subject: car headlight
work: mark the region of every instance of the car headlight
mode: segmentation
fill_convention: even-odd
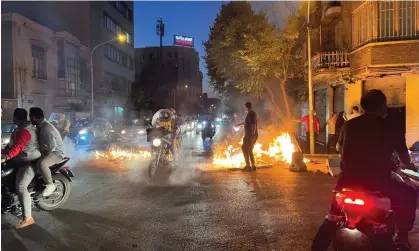
[[[87,133],[87,130],[85,129],[83,129],[79,131],[79,134],[82,135]]]
[[[121,134],[126,134],[126,132],[127,131],[123,130],[122,129]]]
[[[152,141],[153,146],[158,147],[161,145],[161,140],[157,138]]]
[[[140,130],[139,129],[138,134],[145,134],[145,131],[144,130]]]
[[[198,124],[197,128],[200,129],[202,129],[202,125],[200,124]]]

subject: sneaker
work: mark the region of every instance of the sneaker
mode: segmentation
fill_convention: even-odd
[[[47,184],[42,194],[42,196],[46,197],[51,195],[55,190],[56,188],[55,184]]]
[[[34,217],[28,217],[26,218],[25,218],[16,225],[15,228],[18,229],[24,228],[31,225],[35,223],[34,219],[32,218]]]
[[[243,168],[241,169],[244,171],[249,171],[253,169],[249,166],[247,165]]]

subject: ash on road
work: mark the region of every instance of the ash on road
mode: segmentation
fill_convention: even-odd
[[[17,221],[14,216],[6,215],[2,216],[2,251],[44,251],[61,250],[76,251],[153,250],[265,250],[304,251],[309,250],[312,239],[327,210],[331,197],[331,191],[335,183],[335,179],[321,174],[288,172],[285,166],[279,165],[272,168],[261,169],[256,172],[228,171],[201,171],[197,165],[209,157],[202,151],[202,142],[199,135],[191,134],[185,137],[185,151],[189,154],[183,166],[171,174],[166,184],[151,184],[147,177],[147,162],[135,162],[128,166],[118,166],[122,163],[96,162],[89,161],[75,163],[74,170],[76,175],[69,200],[62,208],[51,212],[34,212],[36,224],[17,231],[12,228]],[[411,236],[411,240],[415,250],[419,250],[419,220]]]

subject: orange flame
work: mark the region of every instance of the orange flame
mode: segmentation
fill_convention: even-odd
[[[114,148],[112,148],[107,152],[102,152],[96,151],[95,155],[96,159],[104,158],[108,160],[149,160],[152,154],[148,151],[138,150],[139,151],[130,150],[126,150]]]
[[[268,161],[271,164],[278,161],[286,163],[291,164],[292,160],[292,156],[296,149],[289,134],[287,133],[282,133],[281,135],[272,140],[266,150],[263,149],[263,145],[259,143],[256,143],[253,150],[254,155],[258,162],[264,162]],[[213,163],[215,166],[219,166],[237,168],[241,167],[245,165],[245,161],[239,146],[235,147],[228,145],[226,150],[214,154]],[[304,159],[304,162],[308,162],[310,160]],[[240,145],[243,144],[241,140]]]

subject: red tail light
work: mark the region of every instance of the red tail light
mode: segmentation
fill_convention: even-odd
[[[359,198],[354,199],[347,197],[344,199],[344,203],[347,204],[362,206],[366,205],[365,204],[365,201],[362,199],[357,199]]]

